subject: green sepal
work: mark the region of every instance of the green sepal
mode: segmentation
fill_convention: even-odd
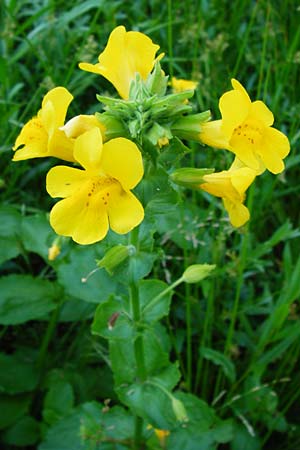
[[[169,77],[165,75],[161,68],[160,62],[158,61],[157,61],[154,66],[153,70],[149,75],[146,81],[146,85],[152,95],[164,96],[165,95],[168,83],[168,79]]]
[[[190,188],[197,188],[201,184],[205,183],[204,176],[209,174],[214,173],[215,169],[213,168],[180,168],[172,172],[169,176],[171,181],[179,185]]]
[[[130,245],[126,246],[121,244],[118,244],[107,251],[104,256],[101,260],[96,260],[98,268],[104,268],[112,276],[117,267],[121,264],[129,257],[135,254],[136,250],[134,246]]]
[[[201,131],[201,125],[206,122],[210,120],[211,114],[209,110],[201,113],[191,115],[187,115],[183,117],[179,118],[179,119],[172,123],[171,129],[173,134],[182,139],[194,140],[199,141],[199,135]]]

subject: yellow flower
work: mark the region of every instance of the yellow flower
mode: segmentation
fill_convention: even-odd
[[[224,206],[228,213],[230,221],[234,227],[238,227],[242,226],[249,220],[250,216],[249,210],[247,208],[243,203],[245,199],[245,192],[254,180],[256,176],[256,172],[240,163],[241,162],[236,158],[232,165],[228,171],[223,171],[202,176],[205,183],[198,185],[201,189],[215,196],[222,198]]]
[[[233,152],[245,165],[259,173],[261,173],[266,168],[271,172],[275,174],[282,172],[284,169],[284,164],[282,160],[288,155],[290,148],[288,139],[283,133],[272,127],[274,120],[273,114],[262,101],[251,101],[247,92],[241,84],[236,80],[232,78],[231,82],[234,89],[223,94],[219,102],[222,119],[202,124],[200,135],[202,142],[214,147],[227,149]]]
[[[154,428],[155,435],[156,435],[160,443],[160,446],[163,448],[165,448],[166,442],[166,438],[170,435],[170,431],[168,430],[158,429]]]
[[[127,32],[124,26],[118,26],[112,32],[109,37],[107,45],[104,51],[99,55],[97,64],[92,64],[83,62],[79,64],[80,69],[99,74],[112,83],[119,93],[122,98],[128,99],[131,82],[136,79],[136,73],[139,73],[142,79],[146,80],[154,65],[155,61],[155,55],[160,46],[153,44],[151,39],[142,33],[133,31]]]
[[[46,183],[48,193],[53,197],[60,197],[64,198],[53,206],[50,215],[50,223],[58,235],[71,236],[74,241],[80,244],[90,244],[101,240],[106,236],[109,227],[118,234],[126,234],[143,220],[144,212],[142,205],[130,190],[136,186],[143,176],[143,165],[141,153],[134,143],[124,138],[111,139],[108,143],[102,144],[102,137],[99,128],[95,127],[82,134],[75,140],[74,151],[74,156],[77,161],[84,169],[62,166],[56,166],[48,172]]]
[[[198,82],[192,81],[193,80],[178,79],[174,77],[172,77],[171,82],[171,86],[174,92],[177,93],[183,92],[189,90],[194,90],[197,88]]]
[[[15,152],[13,160],[16,161],[39,157],[54,156],[67,161],[74,161],[73,154],[73,142],[67,138],[64,132],[60,128],[63,126],[68,107],[74,97],[63,87],[56,87],[47,93],[43,99],[42,103],[42,107],[38,112],[37,116],[33,118],[26,123],[17,138],[13,149]],[[23,147],[18,149],[21,145]]]

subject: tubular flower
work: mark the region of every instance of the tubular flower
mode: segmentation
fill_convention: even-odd
[[[136,186],[143,176],[143,166],[141,154],[136,145],[132,142],[124,138],[113,139],[103,145],[100,129],[95,127],[81,135],[76,139],[74,147],[74,157],[84,170],[76,168],[63,166],[56,166],[48,172],[46,186],[48,193],[53,197],[60,197],[64,198],[54,205],[50,213],[50,224],[59,235],[70,236],[76,242],[83,245],[93,243],[101,240],[106,236],[109,227],[118,234],[126,234],[143,220],[144,212],[142,205],[130,190]]]
[[[118,26],[112,32],[109,37],[107,45],[104,51],[99,55],[97,64],[92,64],[83,62],[79,64],[80,69],[99,74],[112,83],[119,93],[122,98],[128,99],[131,81],[135,80],[137,72],[144,81],[151,72],[155,62],[155,55],[160,46],[153,44],[151,39],[142,33],[133,31],[127,32],[124,26]]]
[[[288,155],[290,148],[288,139],[283,133],[272,127],[274,120],[273,114],[262,101],[251,101],[247,92],[241,84],[233,78],[231,81],[233,89],[223,94],[219,102],[219,108],[223,119],[202,124],[200,135],[201,141],[211,146],[228,149],[234,153],[245,165],[259,173],[267,169],[274,174],[281,173],[284,169],[284,164],[282,160]]]
[[[245,199],[245,192],[254,180],[257,173],[251,169],[242,165],[236,158],[232,165],[228,171],[224,171],[217,173],[213,173],[203,176],[204,183],[199,185],[199,188],[215,196],[222,198],[224,206],[228,213],[231,224],[236,227],[239,227],[243,225],[249,220],[250,216],[249,210],[247,208],[243,203]]]
[[[74,162],[73,151],[73,143],[60,128],[63,126],[68,107],[74,97],[63,87],[56,87],[47,93],[43,99],[42,103],[42,107],[38,112],[37,116],[33,118],[26,123],[17,138],[13,149],[15,152],[13,160],[16,161],[39,157],[53,156],[68,161]],[[22,148],[18,149],[21,145]]]

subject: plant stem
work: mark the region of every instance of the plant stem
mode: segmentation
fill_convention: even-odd
[[[147,374],[145,363],[144,344],[143,340],[143,336],[139,330],[139,324],[141,316],[139,296],[139,291],[135,277],[132,268],[130,270],[130,282],[129,286],[130,296],[130,302],[132,317],[138,332],[138,334],[134,342],[134,351],[137,370],[137,377],[139,378],[140,382],[144,382],[146,380]],[[139,450],[141,447],[142,436],[143,420],[141,417],[137,416],[136,415],[135,420],[134,444],[133,446],[134,450]],[[138,227],[131,231],[130,239],[132,246],[133,244],[137,250],[138,246]]]
[[[47,354],[48,347],[51,339],[54,333],[60,311],[60,304],[58,304],[55,310],[53,310],[52,314],[48,323],[48,325],[45,333],[42,340],[41,345],[39,349],[39,353],[37,359],[37,365],[42,373],[44,366],[44,364]]]

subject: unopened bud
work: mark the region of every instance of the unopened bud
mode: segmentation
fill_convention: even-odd
[[[132,256],[135,252],[135,247],[131,245],[125,246],[120,244],[115,246],[108,250],[104,257],[100,260],[97,260],[97,266],[100,268],[104,268],[111,276],[117,266],[118,266],[130,256]]]
[[[215,169],[211,168],[203,168],[199,169],[195,168],[181,168],[176,170],[172,173],[170,175],[171,180],[175,183],[183,186],[192,188],[197,187],[205,182],[203,176],[213,173]]]
[[[206,122],[212,117],[210,111],[206,111],[197,114],[187,115],[181,118],[172,124],[171,130],[174,135],[182,139],[189,139],[199,141],[200,139],[201,125]]]
[[[215,269],[216,265],[204,264],[196,264],[188,267],[184,272],[182,276],[183,281],[187,283],[196,283],[200,281],[210,275],[211,272]]]
[[[51,261],[55,260],[60,253],[61,251],[61,249],[60,244],[59,246],[57,242],[54,242],[48,250],[48,260]]]
[[[172,408],[174,413],[176,417],[179,422],[186,422],[188,421],[188,417],[184,406],[182,402],[174,397],[172,397]]]

